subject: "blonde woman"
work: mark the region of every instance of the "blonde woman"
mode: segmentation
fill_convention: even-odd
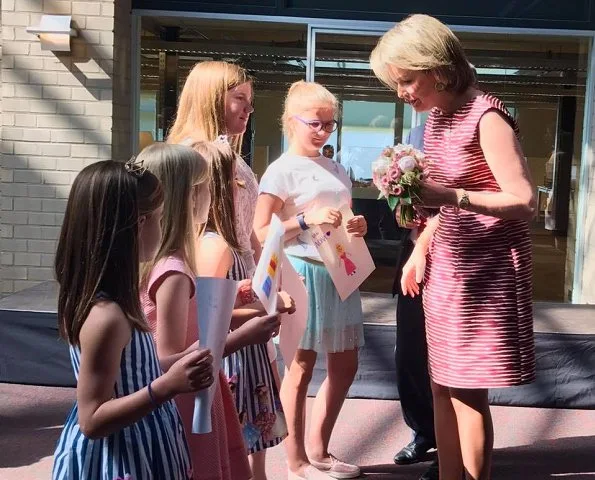
[[[168,143],[188,143],[194,141],[214,141],[221,137],[227,140],[236,154],[234,197],[235,223],[248,278],[253,276],[260,254],[261,246],[253,231],[254,212],[258,194],[258,184],[253,172],[240,155],[242,138],[253,109],[253,90],[252,81],[246,70],[239,66],[221,61],[210,61],[197,64],[191,71],[187,78],[179,100],[177,115],[168,137]],[[271,341],[267,346],[277,384],[280,385],[276,361],[276,349]]]
[[[358,349],[364,344],[362,307],[358,290],[342,301],[307,231],[312,225],[331,224],[337,227],[342,221],[340,207],[351,203],[351,182],[345,169],[338,163],[324,156],[319,152],[337,126],[338,101],[333,94],[317,83],[300,81],[293,84],[287,94],[283,119],[283,128],[290,141],[289,150],[269,166],[261,181],[254,226],[259,238],[264,239],[273,214],[277,214],[285,224],[285,252],[295,269],[304,279],[309,297],[307,328],[293,361],[288,363],[288,369],[281,388],[281,396],[288,425],[288,437],[285,442],[290,478],[326,478],[327,474],[335,478],[356,478],[362,473],[357,466],[339,460],[327,450],[334,426],[358,367]],[[310,433],[309,452],[305,450],[305,410],[307,391],[318,353],[327,355],[327,377],[320,388],[313,405]],[[364,217],[356,216],[347,225],[348,231],[357,236],[365,235],[367,227]]]
[[[528,222],[534,214],[535,200],[529,172],[518,140],[516,123],[499,99],[474,87],[474,74],[457,37],[437,19],[424,15],[413,15],[398,24],[381,38],[370,59],[375,74],[418,112],[430,111],[424,135],[425,156],[430,160],[430,180],[422,188],[422,204],[440,208],[440,214],[429,221],[403,270],[401,286],[405,294],[418,295],[425,268],[424,305],[435,414],[435,427],[441,480],[459,480],[464,471],[467,479],[486,480],[491,478],[493,428],[488,401],[488,389],[529,383],[536,377],[532,320],[532,261]]]

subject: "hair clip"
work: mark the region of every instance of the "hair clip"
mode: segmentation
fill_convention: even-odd
[[[127,172],[137,177],[138,178],[142,177],[145,172],[146,172],[147,168],[143,166],[144,160],[137,162],[135,156],[132,156],[124,165]]]
[[[229,145],[229,140],[227,135],[219,135],[214,142],[214,143],[223,144]]]

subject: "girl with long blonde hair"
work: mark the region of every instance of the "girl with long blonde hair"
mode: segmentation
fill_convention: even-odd
[[[195,279],[197,275],[196,246],[207,220],[210,203],[210,168],[203,155],[213,155],[216,149],[208,144],[199,144],[188,146],[157,143],[144,149],[136,159],[160,180],[164,190],[164,207],[161,222],[163,236],[155,257],[143,266],[142,285],[142,304],[155,339],[158,357],[166,357],[196,347],[200,334],[198,329]],[[207,434],[196,435],[191,432],[195,395],[177,395],[176,400],[186,432],[193,462],[195,480],[247,480],[252,476],[231,391],[223,372],[217,372],[218,387],[215,392],[211,414],[212,431]],[[260,320],[255,320],[245,324],[226,339],[225,356],[245,345],[262,341],[263,331],[270,336],[271,327],[267,333]]]
[[[337,127],[338,102],[335,96],[319,83],[299,81],[291,86],[287,95],[282,119],[284,131],[289,138],[289,150],[269,166],[261,181],[254,226],[260,238],[265,239],[273,213],[278,215],[285,225],[285,252],[292,265],[304,279],[308,293],[308,316],[306,329],[293,361],[286,359],[288,370],[281,386],[281,395],[288,424],[289,435],[285,442],[290,478],[326,478],[327,474],[336,478],[356,478],[362,473],[357,466],[339,460],[327,450],[334,426],[358,367],[358,349],[364,344],[362,306],[358,290],[343,302],[307,230],[313,225],[330,224],[337,228],[342,222],[340,207],[351,205],[351,182],[348,174],[340,164],[322,155],[320,150]],[[313,405],[308,453],[305,446],[305,409],[308,386],[318,354],[325,354],[327,361],[327,376],[319,390]],[[364,236],[368,228],[363,216],[355,216],[347,222],[347,231],[354,235]]]

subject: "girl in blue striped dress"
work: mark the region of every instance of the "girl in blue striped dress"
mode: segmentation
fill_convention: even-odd
[[[207,388],[214,381],[209,350],[198,350],[196,344],[183,353],[158,361],[151,335],[143,316],[138,294],[139,262],[150,259],[159,243],[163,194],[158,179],[139,164],[103,161],[91,165],[82,170],[73,183],[57,250],[55,269],[59,287],[58,314],[60,333],[69,343],[71,360],[77,381],[77,401],[69,415],[55,451],[53,479],[125,480],[192,479],[192,468],[180,417],[172,399],[176,394]]]

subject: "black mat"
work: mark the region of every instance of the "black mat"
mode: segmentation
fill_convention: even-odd
[[[536,343],[538,374],[537,381],[530,385],[505,389],[494,389],[491,393],[492,404],[505,405],[586,409],[595,408],[595,335],[585,334],[536,333]],[[74,386],[75,382],[66,345],[58,338],[55,313],[6,310],[0,309],[0,382],[54,386]],[[360,353],[359,371],[349,394],[349,398],[367,398],[393,400],[398,399],[398,392],[395,385],[394,350],[396,331],[394,325],[365,325],[366,345]],[[324,359],[321,355],[317,362],[309,394],[315,394],[324,377]]]

